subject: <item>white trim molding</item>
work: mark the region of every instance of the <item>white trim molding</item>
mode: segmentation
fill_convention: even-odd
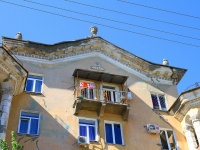
[[[124,70],[146,81],[151,83],[162,84],[173,85],[173,83],[172,81],[167,79],[167,80],[162,77],[155,78],[151,78],[147,77],[146,73],[142,71],[139,69],[135,68],[132,66],[126,64],[122,64],[122,62],[120,62],[120,60],[113,59],[104,54],[100,52],[93,52],[89,53],[85,53],[80,55],[68,55],[64,58],[61,58],[53,60],[48,60],[36,58],[34,57],[18,56],[18,59],[25,61],[39,63],[50,65],[60,63],[73,61],[83,59],[94,57],[98,57],[103,59],[111,63],[117,67],[119,67]],[[154,81],[151,80],[153,79]]]

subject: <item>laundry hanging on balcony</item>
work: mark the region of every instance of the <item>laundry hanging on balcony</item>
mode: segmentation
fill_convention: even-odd
[[[88,83],[86,82],[80,82],[80,87],[83,88],[88,88]]]
[[[86,88],[94,89],[95,87],[96,86],[92,83],[82,82],[80,82],[80,85],[81,89]]]
[[[89,83],[89,87],[90,89],[94,89],[95,87],[96,86],[92,83]]]

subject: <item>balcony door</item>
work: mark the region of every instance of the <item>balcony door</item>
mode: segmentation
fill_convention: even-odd
[[[111,102],[116,103],[120,102],[120,98],[119,97],[120,93],[118,88],[117,86],[105,85],[101,85],[102,89],[101,87],[102,91],[101,95],[103,99],[104,100],[108,102]]]

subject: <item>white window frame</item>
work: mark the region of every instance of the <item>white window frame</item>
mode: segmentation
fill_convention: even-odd
[[[83,126],[87,126],[87,137],[89,140],[89,130],[88,126],[94,126],[95,128],[95,140],[93,141],[98,141],[98,124],[97,119],[91,118],[82,117],[78,117],[78,138],[80,136],[80,132],[79,129],[80,125],[79,120],[83,120],[94,121],[95,123],[95,125],[86,125],[80,124]]]
[[[172,131],[175,144],[175,146],[176,150],[178,150],[179,147],[177,142],[175,132],[171,129],[164,128],[160,128],[160,131],[164,131],[165,132],[165,136],[167,140],[167,143],[169,150],[171,150],[171,148],[168,137],[167,138],[167,134],[168,136],[167,131]],[[162,146],[161,137],[160,139],[161,144]]]
[[[168,106],[166,96],[165,94],[155,93],[149,93],[155,95],[156,95],[158,102],[159,109],[157,110],[167,111],[168,110]],[[165,99],[165,101],[166,109],[162,109],[160,102],[159,95],[163,96]],[[153,101],[151,96],[152,104],[153,106]],[[153,107],[154,109],[154,106]]]
[[[95,85],[95,83],[90,81],[84,80],[80,80],[79,83],[80,86],[80,82],[84,82],[91,83]],[[89,88],[85,88],[87,89],[87,97],[85,98],[90,99],[89,96]],[[96,98],[96,94],[94,89],[92,89],[93,91],[93,95],[94,99],[93,97],[94,100]],[[96,90],[96,87],[95,88]]]
[[[18,124],[18,129],[17,133],[20,134],[30,135],[37,136],[39,135],[40,127],[40,120],[41,114],[39,112],[26,110],[20,110],[20,114]],[[30,127],[31,123],[30,125],[31,121],[32,118],[34,119],[38,119],[38,129],[37,134],[30,134]],[[28,129],[27,133],[21,133],[20,130],[21,121],[22,119],[26,119],[29,120],[28,125]],[[32,113],[39,114],[39,118],[38,118],[30,117],[22,117],[21,114],[23,112],[28,113]]]
[[[106,128],[105,124],[108,123],[106,124],[111,124],[112,126],[112,131],[113,139],[113,143],[107,143],[109,144],[116,144],[115,141],[114,127],[114,124],[119,124],[120,125],[121,133],[122,145],[124,145],[124,139],[123,132],[122,123],[120,122],[110,121],[104,120],[104,127],[105,131],[104,129],[105,139],[106,144],[107,142],[106,135]],[[120,143],[119,145],[121,145]]]
[[[120,102],[120,95],[119,97],[120,93],[119,88],[118,86],[113,84],[109,84],[103,83],[103,85],[102,83],[100,87],[102,88],[99,90],[102,90],[101,95],[102,98],[100,99],[104,99],[103,96],[103,91],[104,89],[108,91],[116,91],[115,92],[115,94],[116,102]],[[114,90],[105,88],[102,87],[105,86],[116,88]],[[113,92],[111,94],[111,102],[114,102],[114,99]]]
[[[33,84],[32,91],[27,91],[26,88],[25,86],[25,91],[27,92],[38,93],[42,93],[43,89],[43,87],[44,77],[39,75],[35,75],[29,74],[27,78],[27,80],[32,80],[33,82]],[[41,91],[39,92],[35,92],[35,89],[36,81],[42,81]],[[35,79],[28,77],[31,76],[40,77],[43,79],[39,80],[41,79]],[[26,81],[26,85],[27,87],[27,83]]]

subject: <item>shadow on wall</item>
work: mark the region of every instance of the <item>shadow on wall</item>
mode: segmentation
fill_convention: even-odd
[[[133,100],[130,101],[131,109],[129,115],[129,119],[125,128],[124,126],[125,134],[133,134],[136,136],[126,139],[125,143],[130,143],[131,146],[132,144],[133,149],[144,149],[148,148],[146,146],[152,147],[155,149],[161,149],[161,145],[160,136],[156,134],[148,134],[145,126],[148,124],[157,124],[162,128],[172,129],[175,131],[176,137],[177,142],[179,142],[179,148],[180,150],[184,150],[185,145],[187,148],[187,143],[186,143],[184,134],[180,132],[177,128],[179,128],[177,124],[178,122],[181,129],[181,124],[174,117],[170,115],[166,112],[155,110],[157,112],[167,121],[170,121],[167,119],[171,118],[170,120],[174,122],[170,122],[171,126],[169,124],[162,120],[162,118],[152,110],[152,108],[147,105],[144,101],[136,95],[134,91],[132,91]]]
[[[12,130],[16,132],[17,132],[20,110],[25,109],[23,110],[37,111],[41,114],[40,123],[40,132],[38,137],[24,136],[18,135],[18,137],[19,143],[25,147],[25,150],[27,149],[34,150],[62,150],[67,149],[71,150],[76,149],[77,145],[77,141],[76,137],[73,136],[78,134],[74,132],[73,127],[71,127],[63,118],[64,115],[66,119],[66,113],[59,117],[56,113],[52,114],[51,114],[45,110],[49,106],[46,106],[42,107],[39,101],[34,99],[29,95],[24,93],[22,93],[14,98],[12,104],[12,106],[9,119],[8,127],[6,140],[7,140],[9,144],[11,141],[11,136],[10,134]]]

